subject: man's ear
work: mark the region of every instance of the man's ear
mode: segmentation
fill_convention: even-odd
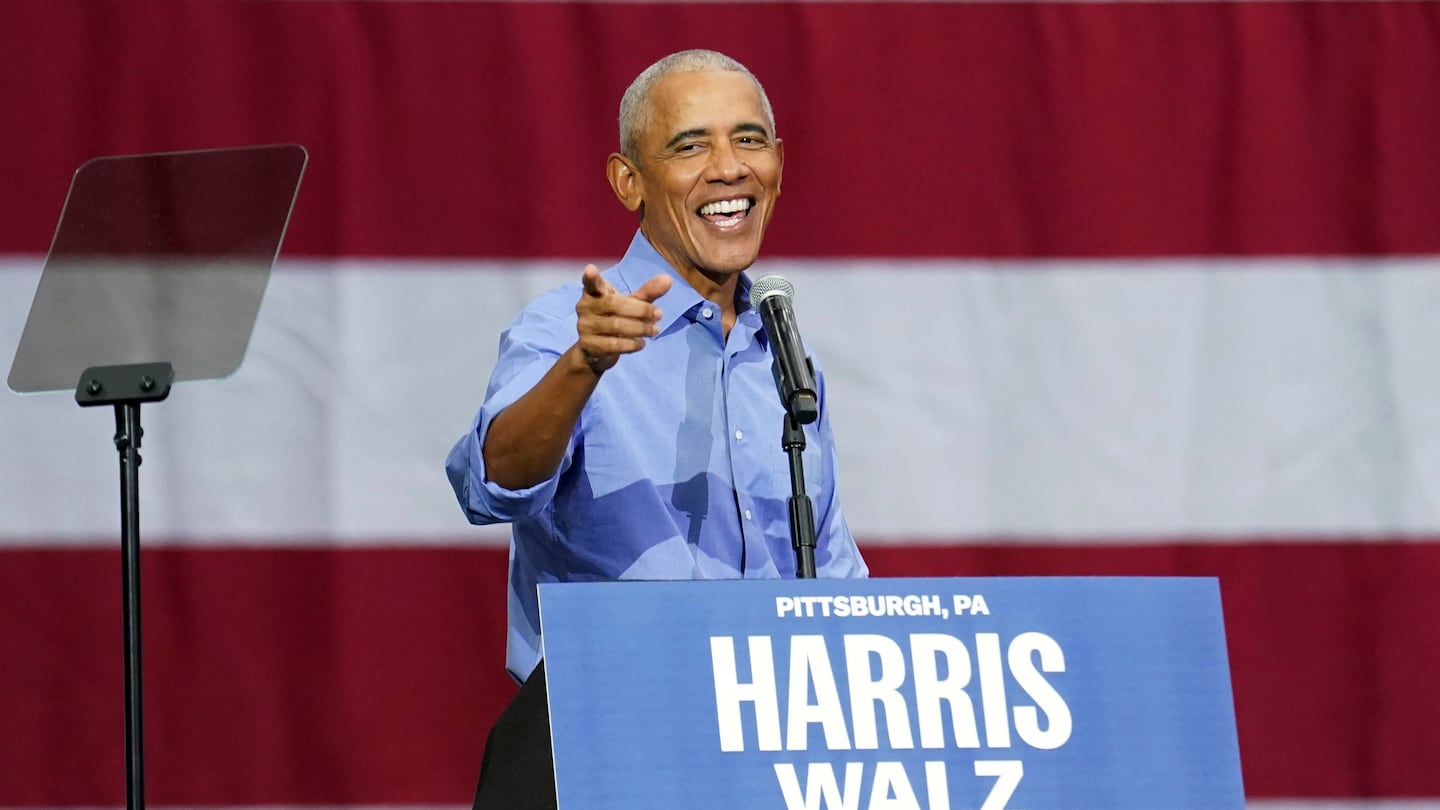
[[[616,196],[629,211],[637,211],[643,202],[643,190],[638,168],[630,159],[618,153],[611,153],[607,161],[607,177]]]
[[[778,196],[781,191],[781,182],[783,178],[784,149],[782,139],[775,138],[775,147],[777,159],[776,195]]]

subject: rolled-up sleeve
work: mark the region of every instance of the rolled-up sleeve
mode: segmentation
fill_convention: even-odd
[[[452,448],[446,459],[446,472],[462,510],[469,521],[476,524],[502,523],[537,515],[551,502],[559,476],[569,467],[575,444],[573,432],[561,463],[553,476],[531,487],[515,490],[505,488],[488,479],[482,449],[491,424],[496,416],[533,388],[575,339],[574,317],[567,318],[552,311],[567,294],[563,291],[556,291],[539,300],[514,320],[501,335],[498,359],[489,383],[485,400],[467,431]]]

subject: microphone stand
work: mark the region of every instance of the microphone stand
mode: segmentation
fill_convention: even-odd
[[[816,575],[815,553],[816,533],[812,502],[806,493],[802,455],[806,445],[806,439],[801,426],[787,408],[782,436],[782,445],[788,456],[792,495],[788,498],[791,540],[796,554],[797,579],[814,579]]]

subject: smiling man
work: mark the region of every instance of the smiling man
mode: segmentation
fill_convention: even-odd
[[[520,313],[501,336],[499,357],[478,415],[447,458],[446,470],[464,512],[475,523],[512,522],[507,669],[523,682],[542,659],[536,586],[539,582],[609,579],[794,578],[796,563],[790,537],[788,462],[780,442],[784,416],[771,370],[772,357],[758,312],[750,306],[748,276],[780,194],[783,154],[769,102],[756,78],[738,62],[714,51],[685,51],[667,56],[640,74],[623,96],[620,109],[620,151],[607,159],[607,176],[620,203],[638,215],[639,228],[621,262],[603,272],[587,265],[578,283],[545,294]],[[855,577],[867,574],[836,497],[836,464],[819,365],[820,418],[806,427],[806,493],[815,504],[817,574],[823,577]],[[548,780],[550,765],[503,749],[529,747],[542,734],[544,699],[533,686],[530,680],[490,737],[475,807],[516,806],[520,793],[547,787],[490,787],[525,767]]]

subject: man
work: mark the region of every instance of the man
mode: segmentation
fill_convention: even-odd
[[[639,229],[622,261],[604,272],[587,265],[579,283],[549,293],[528,306],[505,330],[484,405],[447,460],[447,472],[466,516],[474,523],[513,522],[506,668],[523,682],[542,658],[536,588],[538,582],[574,580],[794,577],[796,565],[788,525],[789,465],[779,442],[784,418],[771,370],[772,357],[758,312],[749,306],[747,269],[755,260],[780,191],[783,153],[768,100],[755,77],[738,62],[714,51],[684,51],[664,58],[640,74],[623,96],[620,112],[620,152],[609,156],[606,174],[619,201],[639,216]],[[820,371],[821,416],[806,428],[805,481],[815,505],[817,574],[823,577],[854,577],[868,574],[836,500],[836,466]],[[502,731],[499,725],[487,746],[487,768]]]

